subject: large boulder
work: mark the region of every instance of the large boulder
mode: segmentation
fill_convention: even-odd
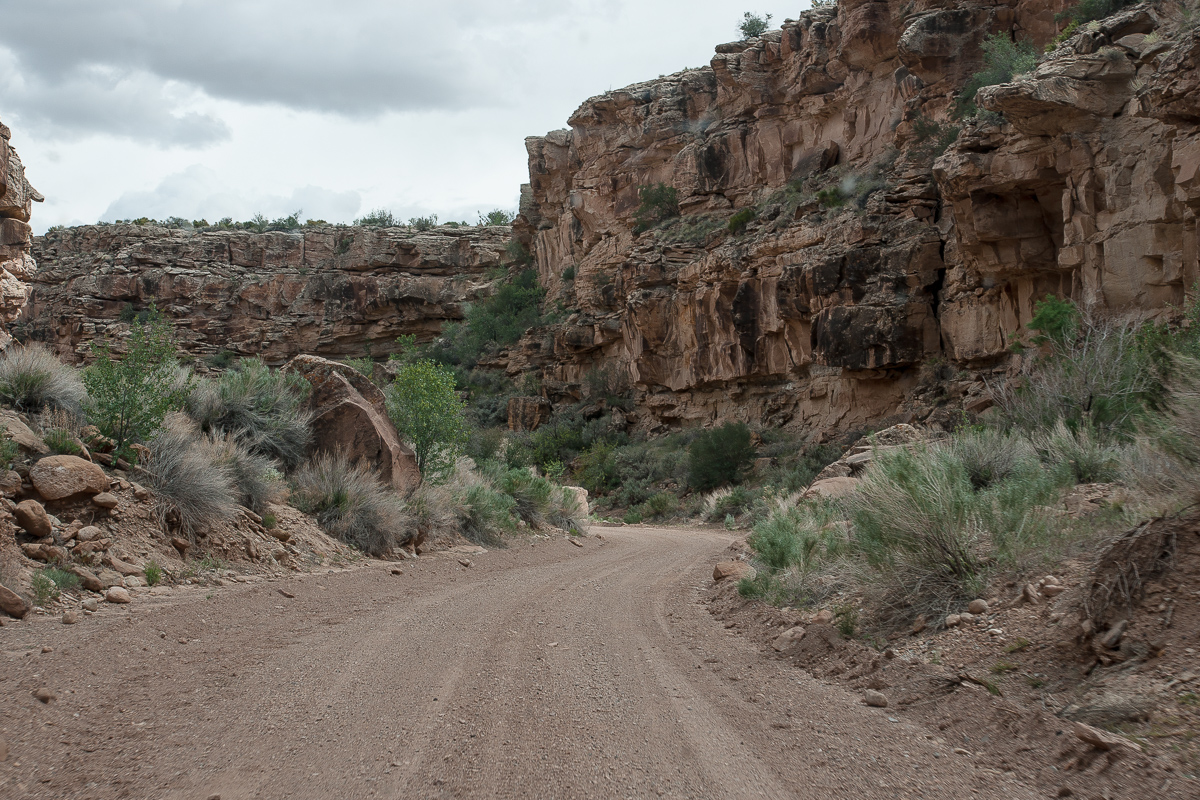
[[[16,618],[23,618],[29,610],[30,606],[21,596],[4,586],[0,586],[0,610],[9,615]]]
[[[23,452],[29,454],[45,454],[50,452],[49,448],[41,437],[34,433],[20,418],[16,413],[10,410],[0,410],[0,431],[6,432],[11,440],[16,443]]]
[[[421,479],[413,451],[403,443],[388,416],[383,392],[362,374],[346,365],[316,356],[302,355],[292,359],[283,369],[301,375],[313,386],[309,401],[313,415],[311,452],[342,452],[353,461],[364,461],[375,468],[383,481],[406,493],[416,488]]]
[[[48,514],[42,505],[35,500],[27,499],[17,504],[14,513],[18,526],[27,532],[31,536],[39,539],[52,535],[52,524]]]
[[[95,495],[107,491],[110,487],[110,481],[100,466],[76,456],[66,455],[57,455],[40,459],[30,471],[30,479],[34,487],[44,499],[51,501],[58,500],[80,494]]]

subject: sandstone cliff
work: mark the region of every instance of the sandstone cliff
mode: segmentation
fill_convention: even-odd
[[[397,350],[396,336],[415,333],[422,340],[432,338],[446,321],[462,318],[462,304],[491,286],[490,271],[502,264],[509,228],[440,227],[423,233],[406,228],[314,227],[297,232],[193,231],[124,224],[92,226],[55,231],[36,239],[32,253],[44,267],[35,276],[22,334],[51,344],[67,360],[83,360],[88,342],[104,331],[119,333],[126,325],[121,319],[154,303],[175,320],[181,346],[196,357],[228,350],[239,355],[259,355],[271,364],[281,364],[299,353],[338,358],[386,355]]]
[[[908,408],[924,416],[936,391],[984,407],[984,376],[1010,368],[1009,340],[1030,319],[1034,300],[1051,292],[1114,311],[1153,314],[1181,301],[1197,276],[1200,32],[1179,28],[1173,7],[1136,6],[1085,28],[1042,59],[1034,74],[980,92],[979,105],[1004,117],[968,123],[941,157],[929,131],[954,133],[947,113],[957,89],[981,65],[980,40],[991,31],[1032,38],[1039,51],[1056,33],[1053,2],[844,2],[808,12],[757,39],[719,46],[710,66],[592,97],[569,119],[570,129],[527,140],[531,175],[515,230],[535,255],[542,282],[573,311],[565,322],[526,338],[509,366],[512,372],[538,366],[552,398],[579,396],[585,374],[599,367],[617,371],[635,387],[641,426],[649,428],[733,418],[823,429],[869,424]],[[660,182],[677,189],[682,218],[639,235],[633,232],[639,187]],[[752,209],[753,221],[736,234],[726,224],[736,209]]]
[[[27,298],[27,282],[37,268],[30,255],[31,231],[29,224],[33,202],[40,202],[44,199],[26,180],[22,163],[15,150],[10,147],[11,130],[0,122],[0,348],[12,340],[7,331],[11,325],[20,315]]]

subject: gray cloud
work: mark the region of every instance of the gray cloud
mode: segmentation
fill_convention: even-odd
[[[168,176],[152,189],[128,191],[111,203],[100,218],[105,221],[146,217],[161,219],[176,216],[191,220],[204,218],[211,222],[227,216],[239,221],[246,220],[259,212],[270,218],[285,216],[299,209],[303,211],[303,218],[338,220],[352,219],[360,210],[362,199],[357,191],[337,191],[311,185],[294,189],[287,195],[248,191],[228,184],[217,171],[195,163],[182,171]]]
[[[255,104],[277,103],[291,108],[368,117],[389,111],[455,109],[496,102],[504,93],[509,63],[520,55],[514,32],[530,25],[544,26],[589,3],[530,0],[508,4],[471,0],[454,4],[357,0],[330,3],[325,0],[117,0],[109,4],[88,0],[43,0],[6,7],[0,43],[18,59],[17,69],[43,90],[58,96],[94,73],[144,76],[181,83],[214,98]],[[63,103],[41,105],[44,114],[58,114]],[[22,98],[21,105],[35,106],[37,94]]]
[[[32,133],[49,140],[68,141],[99,133],[106,133],[169,146],[199,147],[228,139],[231,131],[224,121],[210,114],[185,108],[196,93],[141,71],[124,70],[100,65],[78,66],[51,79],[36,73],[22,72],[13,53],[0,50],[0,112],[14,111],[17,122]]]

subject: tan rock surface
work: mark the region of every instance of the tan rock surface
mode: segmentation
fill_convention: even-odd
[[[314,452],[343,452],[353,461],[363,460],[374,467],[383,481],[404,492],[410,492],[421,482],[413,451],[402,442],[388,416],[383,392],[360,373],[349,367],[317,356],[303,355],[293,359],[283,369],[301,374],[312,386],[309,404],[314,416],[312,424],[313,438],[311,446]]]
[[[64,455],[47,456],[38,461],[30,471],[30,480],[41,496],[47,500],[53,501],[79,494],[95,495],[107,491],[110,487],[109,479],[100,466],[76,456]]]
[[[33,336],[54,346],[67,360],[85,361],[87,342],[102,332],[119,336],[129,325],[119,319],[127,307],[140,310],[153,303],[177,320],[176,332],[183,350],[200,357],[228,350],[240,355],[257,355],[276,366],[301,353],[340,358],[396,353],[398,335],[415,334],[423,342],[437,333],[445,321],[462,319],[463,303],[492,288],[488,272],[506,261],[507,227],[440,227],[423,233],[410,228],[314,227],[295,232],[191,231],[123,224],[81,227],[51,232],[35,240],[34,254],[45,267],[36,277],[26,315]]]

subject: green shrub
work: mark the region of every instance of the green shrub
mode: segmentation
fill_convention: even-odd
[[[222,370],[227,369],[237,362],[238,357],[236,353],[229,350],[223,349],[205,359],[207,365],[213,368]]]
[[[910,617],[920,613],[941,613],[955,603],[982,593],[990,569],[997,563],[1012,563],[1013,559],[1044,542],[1051,531],[1043,505],[1057,495],[1056,483],[1035,464],[977,492],[965,465],[949,447],[918,447],[879,452],[849,501],[853,530],[853,544],[877,572],[893,609]]]
[[[643,518],[658,519],[674,515],[680,508],[679,498],[671,492],[662,491],[652,495],[638,507],[637,511],[641,514]]]
[[[1063,329],[1064,317],[1056,310],[1046,318],[1046,326],[1039,334],[1047,337],[1048,353],[1032,361],[1022,384],[993,394],[1008,423],[1030,432],[1049,430],[1061,419],[1071,429],[1087,426],[1094,430],[1103,430],[1117,436],[1130,436],[1153,398],[1155,385],[1152,360],[1139,342],[1138,329],[1129,323],[1081,318],[1074,336]]]
[[[678,191],[662,182],[657,184],[640,186],[638,190],[640,204],[634,215],[635,224],[633,229],[635,233],[641,233],[668,219],[679,216]]]
[[[742,35],[743,39],[755,38],[760,36],[769,29],[772,17],[769,13],[761,16],[750,12],[745,12],[742,19],[737,26],[738,32]]]
[[[1089,426],[1081,425],[1072,430],[1060,419],[1049,432],[1039,438],[1038,445],[1049,470],[1058,477],[1061,482],[1071,484],[1113,482],[1121,476],[1122,448],[1100,438]]]
[[[32,577],[31,584],[34,594],[35,604],[43,606],[59,597],[62,591],[68,591],[77,587],[81,580],[74,574],[58,567],[46,567],[36,571]]]
[[[362,217],[355,219],[353,225],[358,226],[383,227],[396,227],[403,224],[400,219],[396,218],[391,212],[383,208],[379,208],[370,211]]]
[[[1033,315],[1027,327],[1036,333],[1031,342],[1038,346],[1048,343],[1061,347],[1077,336],[1081,318],[1080,311],[1074,302],[1068,299],[1059,299],[1048,293],[1043,300],[1035,302]]]
[[[49,408],[58,408],[73,414],[79,413],[87,396],[86,390],[77,370],[61,361],[41,343],[29,343],[21,346],[14,345],[0,354],[0,401],[18,410],[33,413]]]
[[[978,91],[984,87],[1010,82],[1016,75],[1032,71],[1037,66],[1037,53],[1031,42],[1026,39],[1014,42],[1007,33],[996,33],[986,37],[982,45],[984,56],[984,69],[974,74],[968,81],[954,102],[954,113],[960,118],[973,116],[979,111],[974,101]]]
[[[748,426],[743,423],[727,423],[722,426],[701,433],[691,444],[688,451],[688,481],[693,489],[701,491],[709,490],[725,483],[737,482],[748,464],[752,461],[755,455]]]
[[[514,530],[514,511],[516,503],[512,497],[487,485],[480,483],[467,487],[459,500],[456,510],[457,522],[462,533],[467,539],[480,544],[497,544],[504,532]]]
[[[228,472],[238,503],[260,515],[264,514],[267,504],[281,502],[286,494],[286,486],[272,459],[252,451],[246,447],[242,440],[232,434],[226,434],[222,437],[214,437],[207,445],[212,448],[213,462]]]
[[[144,566],[143,571],[148,585],[152,587],[158,584],[161,580],[163,576],[163,568],[153,560],[148,560]]]
[[[421,474],[427,479],[436,481],[445,477],[453,467],[455,460],[468,436],[464,414],[465,404],[456,391],[456,379],[452,370],[427,359],[399,366],[387,394],[387,410],[400,435],[412,445]]]
[[[945,446],[962,465],[973,487],[977,491],[1010,479],[1017,475],[1036,469],[1038,464],[1038,453],[1027,438],[990,428],[959,431]]]
[[[505,252],[511,264],[515,264],[524,267],[529,267],[533,265],[534,257],[524,243],[520,239],[512,238],[505,247]]]
[[[190,378],[181,381],[175,358],[175,345],[170,324],[154,308],[146,323],[135,322],[132,326],[125,356],[115,358],[108,340],[93,340],[91,347],[95,360],[84,372],[83,380],[88,392],[87,409],[89,418],[106,435],[116,442],[118,452],[124,450],[128,443],[147,439],[160,427],[167,414],[182,407],[190,390]]]
[[[849,198],[848,194],[843,190],[841,186],[835,185],[836,186],[827,187],[817,191],[815,196],[818,203],[825,208],[834,208],[844,206]]]
[[[526,269],[511,279],[503,282],[492,297],[467,307],[464,323],[447,325],[443,330],[443,335],[426,349],[427,356],[443,363],[473,368],[482,354],[516,342],[528,330],[541,322],[539,305],[544,295],[535,270]]]
[[[740,234],[747,225],[756,218],[757,215],[753,208],[745,208],[735,213],[729,220],[727,224],[727,229],[729,233],[735,235]]]
[[[495,209],[485,214],[479,211],[478,218],[478,226],[508,226],[512,224],[517,213],[501,209]]]
[[[216,454],[190,420],[182,415],[176,414],[168,418],[149,441],[150,459],[137,467],[141,482],[152,492],[159,521],[169,529],[175,524],[190,537],[195,531],[232,519],[237,505],[232,477],[226,467],[216,462]]]
[[[572,265],[563,270],[561,277],[564,282],[574,281],[577,273],[576,267]]]
[[[529,469],[505,469],[497,474],[494,479],[496,489],[510,496],[514,502],[513,511],[530,526],[536,528],[548,523],[557,527],[568,528],[573,527],[574,523],[566,513],[562,490],[546,478],[533,474]]]
[[[438,215],[432,214],[424,217],[414,217],[409,219],[409,225],[419,231],[426,231],[437,225],[438,221]]]
[[[959,126],[948,123],[938,122],[922,113],[913,121],[914,141],[910,152],[915,161],[929,166],[951,146],[958,137],[961,131]]]
[[[262,520],[263,527],[269,531],[274,529],[278,523],[278,517],[273,513],[269,512],[262,515]]]
[[[636,525],[643,523],[644,518],[640,510],[634,509],[630,509],[625,514],[622,519],[625,524]]]
[[[746,486],[739,485],[715,490],[705,497],[702,515],[708,521],[722,520],[726,515],[741,516],[752,506],[759,496],[758,492]]]
[[[305,458],[311,435],[311,414],[304,409],[310,386],[299,374],[270,369],[262,360],[256,358],[243,360],[214,380],[201,381],[195,385],[188,398],[187,411],[203,431],[218,439],[232,435],[251,453],[280,461],[286,469],[293,468]]]
[[[1136,2],[1136,0],[1081,0],[1078,4],[1056,15],[1056,22],[1068,18],[1074,26],[1084,25],[1090,22],[1101,20],[1113,15],[1118,11]]]
[[[410,538],[412,519],[398,495],[390,488],[381,484],[375,474],[364,464],[351,464],[343,454],[322,453],[293,474],[291,503],[297,508],[316,517],[318,523],[326,533],[373,556],[383,556]]]
[[[18,444],[11,439],[11,435],[6,430],[0,434],[0,465],[9,470],[13,463],[20,455],[20,450]]]
[[[45,431],[42,437],[45,443],[53,454],[80,455],[82,451],[76,440],[76,436],[72,431],[61,428],[53,428]]]

